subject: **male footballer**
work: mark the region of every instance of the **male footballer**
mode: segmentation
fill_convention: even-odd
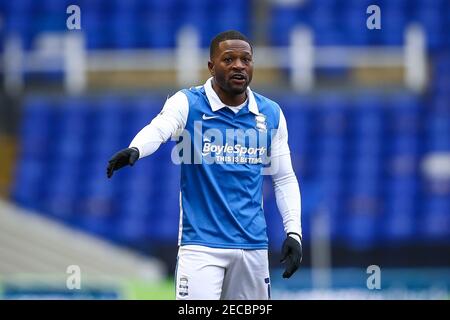
[[[178,136],[184,131],[182,142],[184,146],[181,164],[179,246],[176,273],[176,298],[180,300],[187,299],[270,299],[270,285],[266,223],[263,210],[263,174],[267,173],[272,176],[277,205],[282,217],[286,238],[282,247],[282,262],[287,265],[282,277],[288,278],[298,269],[302,259],[301,200],[299,186],[291,163],[286,120],[278,104],[263,96],[252,91],[249,87],[253,72],[253,49],[248,39],[237,31],[227,31],[217,35],[211,42],[208,68],[212,76],[204,85],[181,90],[168,99],[159,115],[138,133],[127,148],[118,152],[108,161],[107,176],[111,177],[115,171],[153,153],[172,136]]]

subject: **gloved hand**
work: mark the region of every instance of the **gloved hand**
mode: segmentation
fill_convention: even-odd
[[[287,237],[283,243],[282,248],[282,254],[281,263],[286,263],[286,268],[283,274],[283,278],[290,278],[292,275],[299,267],[302,260],[302,249],[301,240],[300,242],[295,239],[288,234]]]
[[[112,156],[113,157],[109,160],[107,170],[107,174],[108,178],[112,177],[114,171],[118,170],[123,167],[127,165],[133,166],[135,162],[139,159],[139,152],[137,148],[126,148],[121,150]]]

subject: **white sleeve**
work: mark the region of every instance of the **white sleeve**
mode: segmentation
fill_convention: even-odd
[[[139,159],[149,155],[150,155],[156,151],[162,143],[166,142],[171,136],[175,136],[178,132],[183,130],[186,124],[189,110],[189,105],[187,97],[183,92],[179,91],[167,100],[164,105],[161,112],[146,126],[138,133],[130,143],[129,147],[136,147],[139,151]]]
[[[291,158],[289,154],[277,157],[277,159],[272,159],[278,162],[277,169],[272,176],[277,206],[282,217],[285,233],[293,232],[302,236],[301,219],[301,197],[299,185],[295,174],[292,167]],[[297,240],[301,240],[295,237]]]
[[[271,166],[271,172],[274,188],[277,205],[279,211],[282,217],[285,233],[291,232],[302,235],[301,220],[301,197],[299,185],[295,174],[293,170],[288,143],[288,133],[286,120],[282,112],[280,111],[279,129],[275,135],[272,143]],[[296,240],[300,241],[299,237],[293,236]]]
[[[283,113],[280,108],[280,116],[278,129],[275,134],[273,138],[271,149],[271,153],[272,157],[274,157],[281,156],[286,154],[290,154],[290,150],[288,144],[288,134],[287,125],[285,117]]]

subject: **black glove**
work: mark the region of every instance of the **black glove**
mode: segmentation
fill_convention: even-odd
[[[119,169],[127,165],[133,166],[135,162],[139,159],[139,152],[137,148],[127,148],[122,150],[121,150],[112,156],[113,157],[109,160],[107,170],[107,174],[108,178],[112,177],[114,171]]]
[[[283,278],[290,278],[292,275],[299,267],[302,260],[302,246],[300,242],[293,238],[288,235],[284,242],[283,241],[281,263],[286,263],[286,268],[283,274]]]

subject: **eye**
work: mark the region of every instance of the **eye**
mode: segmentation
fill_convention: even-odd
[[[224,58],[224,61],[227,63],[231,63],[232,62],[232,58],[228,57]]]

